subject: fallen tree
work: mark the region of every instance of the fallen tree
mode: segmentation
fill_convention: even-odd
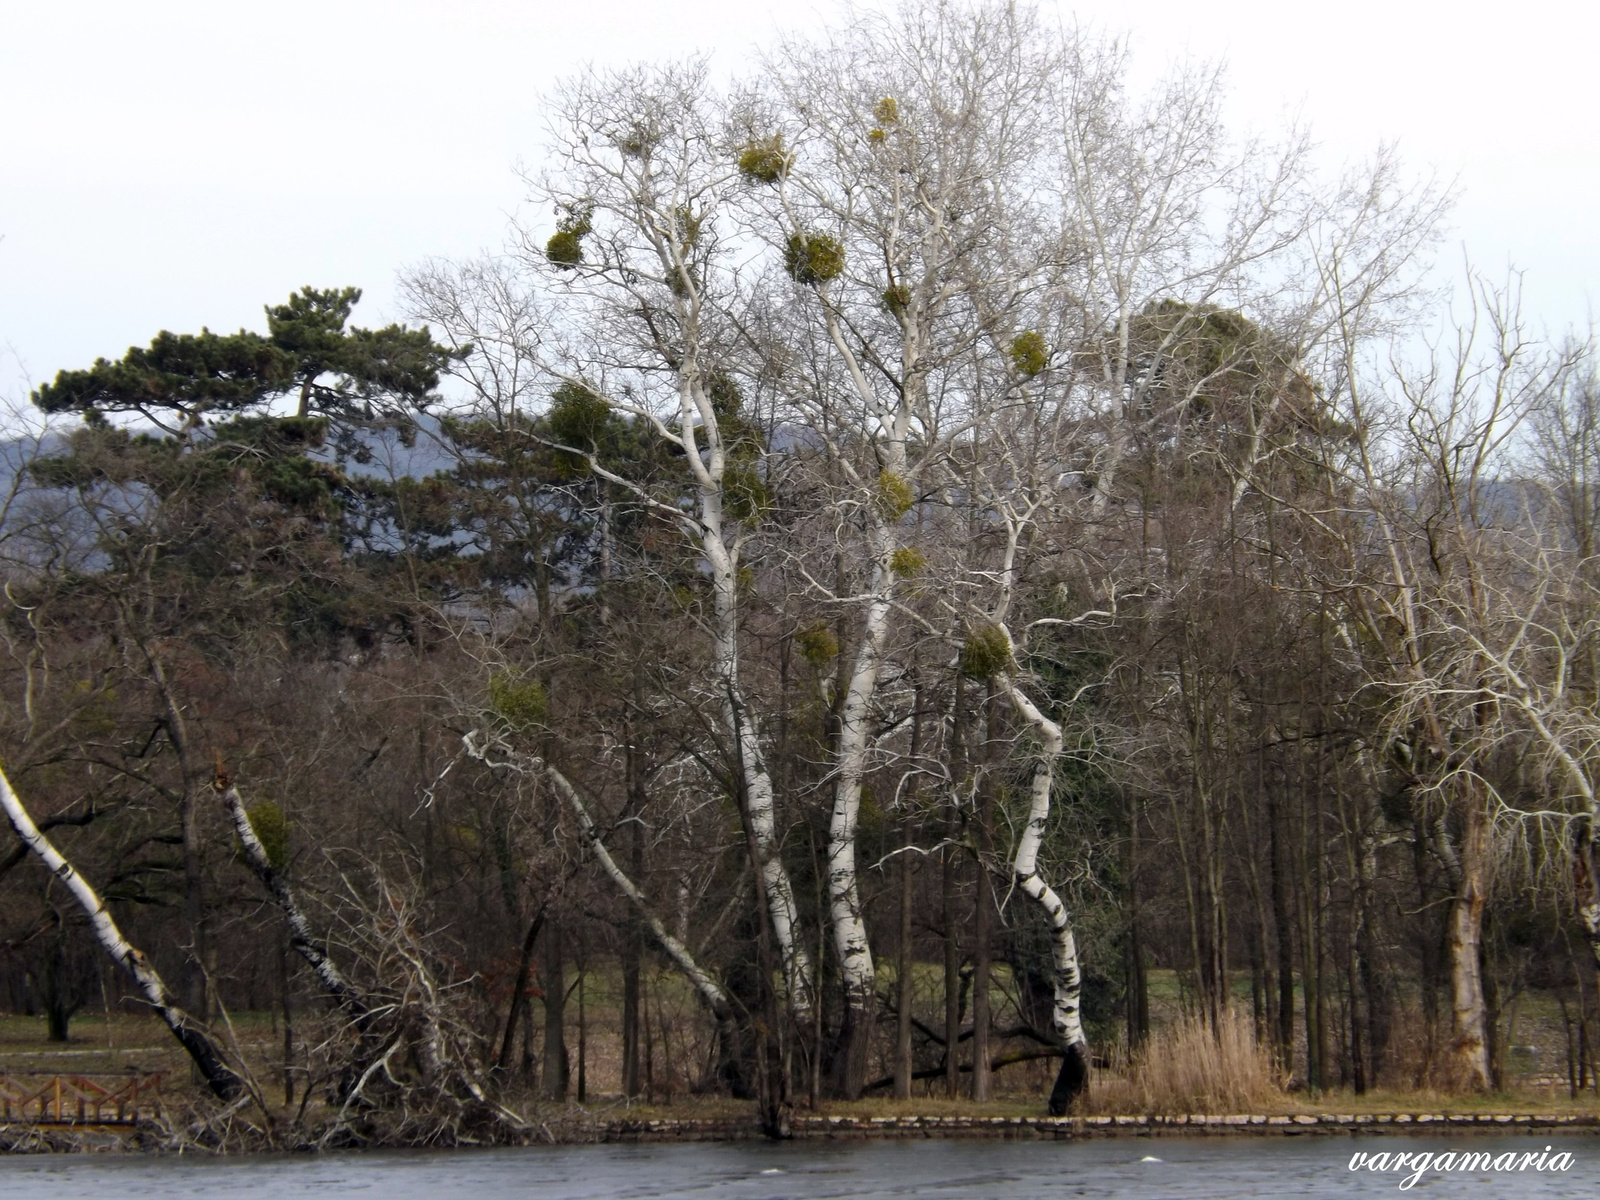
[[[0,770],[0,805],[17,837],[59,879],[86,913],[97,938],[106,953],[133,978],[149,1004],[159,1015],[191,1059],[212,1092],[222,1101],[233,1102],[245,1092],[244,1077],[229,1062],[209,1030],[175,1002],[158,972],[143,953],[126,939],[97,891],[41,831],[9,783],[9,779]]]

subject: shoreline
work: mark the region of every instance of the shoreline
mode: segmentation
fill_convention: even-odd
[[[1467,1132],[1554,1131],[1600,1133],[1600,1115],[1588,1112],[1468,1114],[1405,1112],[1373,1114],[1159,1114],[1072,1117],[898,1116],[894,1117],[802,1116],[792,1117],[790,1140],[851,1140],[933,1138],[1049,1139],[1064,1140],[1116,1137],[1266,1135],[1404,1134],[1441,1129]],[[601,1142],[661,1142],[758,1139],[765,1137],[755,1120],[688,1118],[609,1121]]]
[[[1600,1134],[1600,1115],[1592,1112],[1455,1114],[1423,1111],[1383,1113],[1117,1115],[1065,1117],[1031,1116],[919,1115],[876,1117],[846,1115],[796,1115],[790,1119],[787,1141],[841,1141],[938,1139],[1041,1140],[1065,1141],[1127,1137],[1330,1136],[1372,1134],[1554,1132]],[[754,1117],[631,1118],[599,1120],[570,1116],[540,1125],[522,1145],[657,1144],[770,1140]],[[121,1126],[63,1123],[36,1124],[0,1122],[0,1154],[103,1153],[144,1155],[164,1152],[152,1137],[155,1125]],[[303,1148],[249,1153],[303,1154]],[[519,1143],[496,1143],[497,1149]]]

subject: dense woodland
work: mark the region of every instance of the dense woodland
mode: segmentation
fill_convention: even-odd
[[[48,1015],[53,1036],[102,1000],[160,1010],[219,1098],[261,1091],[216,1032],[221,1011],[281,1011],[287,1091],[427,1119],[509,1120],[512,1083],[555,1101],[583,1093],[575,977],[613,977],[620,991],[620,1091],[694,1090],[754,1098],[774,1122],[788,1105],[867,1094],[991,1096],[1012,1063],[1055,1058],[1052,1112],[1152,1036],[1149,972],[1176,971],[1184,1010],[1215,1027],[1242,1013],[1297,1086],[1494,1088],[1504,1082],[1506,1008],[1528,988],[1558,994],[1584,1047],[1600,1033],[1600,899],[1592,841],[1600,751],[1600,395],[1586,345],[1524,334],[1513,280],[1429,290],[1447,202],[1386,154],[1329,178],[1302,130],[1248,139],[1221,127],[1216,73],[1189,65],[1135,95],[1120,47],[1007,7],[928,4],[771,48],[757,71],[724,88],[700,61],[579,75],[548,101],[548,161],[504,253],[405,270],[406,326],[353,325],[359,291],[305,289],[267,310],[266,332],[170,334],[39,387],[6,454],[0,726],[12,838],[0,848],[0,1005]],[[666,994],[691,1004],[675,1049],[651,1016]]]

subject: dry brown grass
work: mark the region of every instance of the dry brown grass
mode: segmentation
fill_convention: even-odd
[[[1257,1044],[1251,1019],[1237,1010],[1225,1014],[1215,1033],[1203,1018],[1184,1016],[1151,1035],[1149,1041],[1119,1070],[1096,1072],[1083,1111],[1092,1114],[1181,1113],[1227,1113],[1281,1109],[1285,1102],[1284,1081],[1275,1069],[1269,1049]]]

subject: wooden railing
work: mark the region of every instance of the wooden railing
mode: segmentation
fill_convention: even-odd
[[[160,1073],[147,1075],[103,1078],[100,1082],[85,1076],[20,1077],[0,1076],[0,1121],[45,1124],[121,1125],[134,1123],[142,1116],[154,1113],[160,1109]]]

